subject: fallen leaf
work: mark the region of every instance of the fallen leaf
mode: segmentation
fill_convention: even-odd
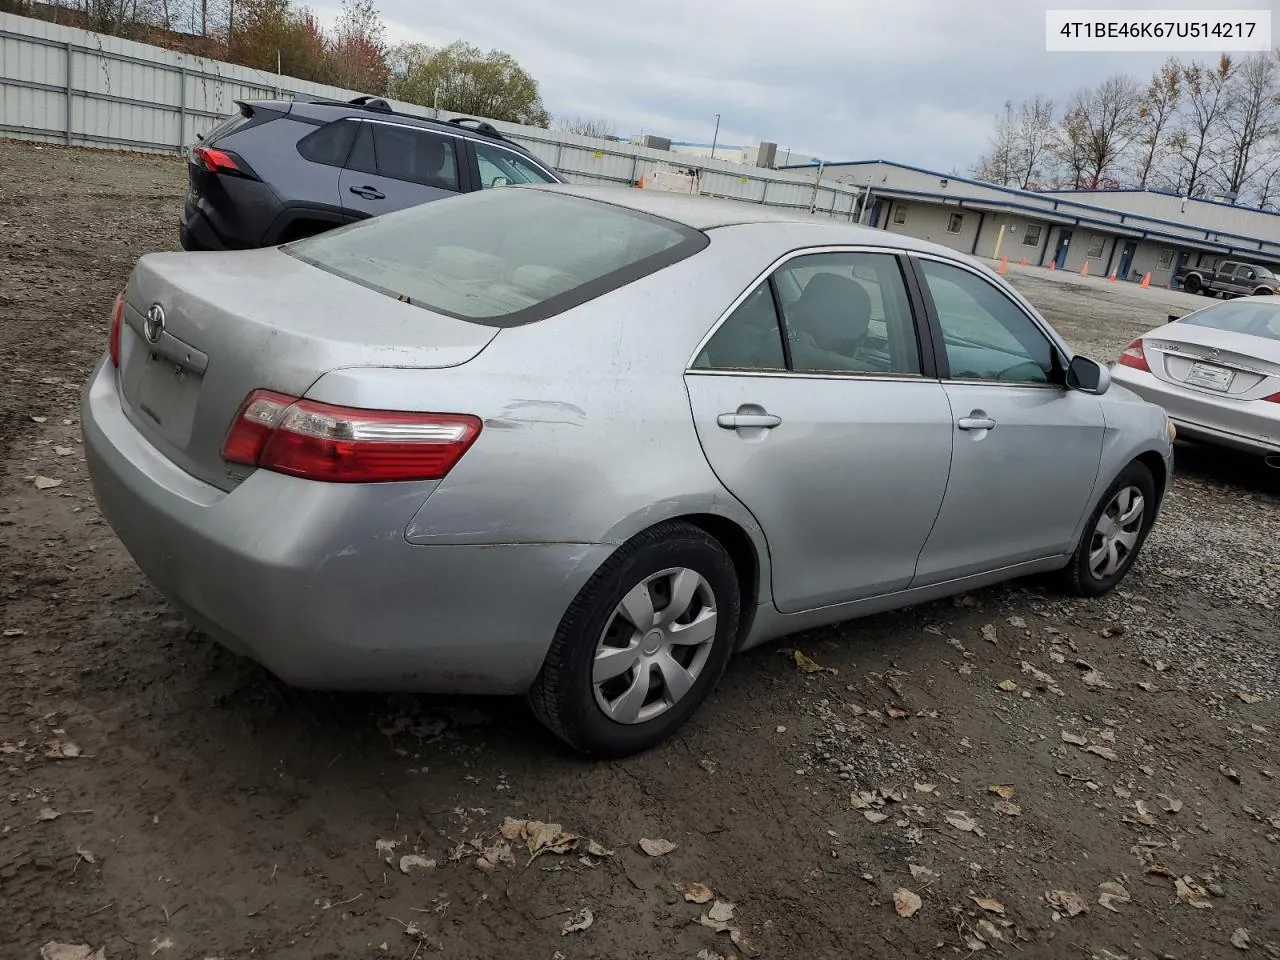
[[[590,928],[594,921],[594,917],[590,908],[585,907],[569,919],[562,926],[561,931],[562,937],[571,933],[581,932]]]
[[[1073,891],[1061,890],[1054,890],[1045,894],[1046,901],[1052,906],[1065,913],[1069,918],[1088,912],[1088,906],[1082,897]]]
[[[1237,692],[1237,695],[1241,701],[1247,704],[1255,704],[1261,702],[1264,698],[1258,695],[1246,692]]]
[[[951,811],[945,815],[946,821],[955,828],[964,832],[972,832],[980,836],[984,835],[977,823],[970,816],[966,811]]]
[[[1007,816],[1015,817],[1021,815],[1021,807],[1017,804],[1002,800],[996,801],[993,805],[993,810]]]
[[[57,811],[51,808],[45,807],[40,810],[37,816],[37,822],[44,822],[56,820],[61,814]]]
[[[1120,913],[1119,906],[1132,902],[1131,897],[1125,887],[1115,882],[1105,882],[1099,885],[1099,904],[1110,911]]]
[[[725,960],[724,956],[705,948],[702,948],[697,955],[697,960]]]
[[[895,910],[900,917],[907,918],[915,915],[922,908],[922,900],[917,894],[905,888],[900,888],[894,892]]]
[[[735,926],[730,929],[730,934],[731,942],[749,956],[755,956],[757,952],[754,947],[748,940],[746,936],[740,928]],[[728,958],[728,960],[736,960],[736,958]]]
[[[872,809],[867,809],[862,812],[865,819],[874,824],[881,823],[889,819],[888,815]]]
[[[1142,800],[1135,801],[1135,807],[1138,813],[1139,819],[1144,825],[1154,825],[1156,821],[1155,817],[1151,814]]]
[[[1119,760],[1115,751],[1108,747],[1095,744],[1091,744],[1084,748],[1085,751],[1102,757],[1107,760],[1112,761]]]
[[[1169,668],[1169,664],[1161,660],[1157,660],[1153,665],[1155,670],[1158,672],[1166,672]]]
[[[577,839],[565,833],[562,826],[557,823],[549,823],[533,820],[527,822],[524,831],[527,849],[532,854],[536,854],[541,850],[560,846]]]
[[[39,960],[105,960],[105,946],[94,952],[88,944],[81,944],[75,945],[49,941],[40,948]]]
[[[1026,622],[1021,616],[1012,616],[1008,618],[1008,624],[1016,629],[1026,629]]]
[[[983,639],[993,644],[998,645],[998,636],[996,628],[994,624],[986,624],[981,627],[981,635]]]
[[[421,871],[431,869],[436,867],[436,861],[417,855],[405,855],[400,858],[399,863],[399,868],[402,873],[408,875],[415,870]]]
[[[1021,666],[1022,672],[1030,677],[1038,683],[1049,685],[1055,685],[1056,681],[1051,675],[1039,669],[1032,664],[1026,661],[1022,661]]]
[[[979,897],[970,895],[969,899],[973,901],[976,905],[984,911],[1000,915],[1005,915],[1005,906],[995,899]]]
[[[33,480],[35,487],[39,490],[46,490],[58,487],[64,482],[60,479],[55,479],[44,476],[36,476]]]
[[[1175,879],[1175,889],[1179,900],[1197,909],[1210,909],[1212,905],[1209,899],[1209,895],[1205,888],[1189,877]]]
[[[1061,739],[1065,742],[1073,745],[1082,746],[1086,746],[1088,742],[1086,737],[1064,730],[1061,733]]]
[[[48,418],[45,416],[34,416],[34,415],[30,418],[33,422],[41,424],[47,422]]]
[[[902,719],[909,716],[909,711],[896,707],[891,706],[886,708],[886,714],[893,719]]]
[[[79,857],[90,864],[96,864],[97,860],[96,856],[90,851],[81,847],[77,847],[76,852]]]
[[[167,936],[158,940],[153,938],[151,942],[152,946],[151,955],[154,956],[160,952],[172,949],[174,945],[172,940]]]
[[[1139,681],[1135,684],[1140,688],[1147,692],[1154,692],[1156,688],[1153,684],[1148,681]]]
[[[1159,864],[1152,864],[1145,869],[1144,873],[1148,875],[1155,875],[1170,878],[1175,878],[1175,874],[1168,868]]]
[[[73,448],[64,446],[54,446],[54,454],[60,457],[70,456],[75,452]]]
[[[1132,795],[1130,790],[1120,785],[1113,785],[1113,791],[1116,797],[1123,799],[1129,799]]]
[[[511,867],[515,867],[515,857],[510,845],[505,841],[499,841],[484,849],[476,862],[477,868],[485,872],[492,872],[498,865],[505,865]]]
[[[8,638],[24,636],[26,631],[16,628],[11,628],[3,630],[3,637]]]
[[[1015,794],[1015,788],[1010,785],[993,785],[988,788],[989,793],[996,795],[1005,800],[1012,800]]]
[[[1081,676],[1081,681],[1091,688],[1100,689],[1111,689],[1111,685],[1106,680],[1103,674],[1099,671],[1095,669],[1090,669]]]
[[[1164,794],[1159,794],[1158,797],[1162,802],[1162,807],[1166,812],[1176,814],[1181,810],[1184,804],[1181,800],[1176,799]]]
[[[938,879],[940,875],[926,867],[919,865],[909,863],[908,866],[913,879],[929,882]]]
[[[972,934],[965,934],[964,939],[965,945],[968,950],[976,952],[987,949],[987,944],[980,938]]]
[[[932,794],[936,791],[937,785],[932,783],[928,783],[914,782],[914,789],[918,792],[928,794]]]
[[[1018,689],[1017,685],[1014,681],[1006,679],[1002,681],[997,685],[999,689],[1005,692],[1013,692]]]
[[[657,839],[641,838],[639,842],[640,847],[649,857],[659,857],[667,855],[677,849],[677,844],[665,839]]]
[[[1006,938],[996,926],[990,920],[982,919],[977,924],[979,936],[989,943],[1006,942]]]
[[[505,817],[499,831],[505,839],[513,841],[523,839],[525,829],[529,821],[527,820],[519,820],[508,817]]]
[[[729,923],[733,918],[735,909],[735,905],[731,902],[717,899],[712,906],[706,911],[705,916],[713,922],[722,923]]]
[[[389,863],[394,850],[399,845],[399,841],[388,839],[378,839],[375,843],[376,852]]]
[[[1239,775],[1235,770],[1224,765],[1220,765],[1219,770],[1223,775],[1237,784],[1241,784],[1241,779]]]
[[[1237,928],[1231,936],[1230,943],[1238,949],[1243,950],[1249,949],[1251,942],[1249,934],[1245,928]]]
[[[701,883],[694,882],[690,883],[678,883],[674,884],[676,891],[682,895],[685,901],[697,904],[704,904],[712,900],[714,894],[710,887]]]
[[[613,857],[614,851],[606,848],[595,840],[589,839],[587,843],[587,855],[602,858]]]
[[[799,649],[795,649],[793,655],[794,661],[797,667],[804,673],[813,673],[822,671],[824,669],[818,663],[803,653]]]

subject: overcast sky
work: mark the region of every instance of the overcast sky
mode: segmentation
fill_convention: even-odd
[[[1121,7],[1083,0],[1047,4],[1020,0],[565,0],[378,0],[391,42],[420,41],[440,46],[458,39],[511,53],[538,81],[550,114],[608,119],[619,135],[646,132],[686,141],[711,142],[717,112],[721,115],[720,143],[747,144],[769,139],[791,149],[792,162],[816,155],[826,160],[889,159],[945,171],[964,171],[985,148],[995,114],[1005,101],[1042,93],[1059,99],[1118,70],[1147,78],[1167,54],[1045,52],[1045,9]],[[1196,3],[1124,1],[1126,9],[1234,9],[1275,6],[1275,0],[1200,0]],[[323,22],[333,22],[337,1],[315,6]]]

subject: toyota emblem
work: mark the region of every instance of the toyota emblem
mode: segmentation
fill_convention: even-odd
[[[147,311],[144,322],[144,335],[150,343],[157,344],[163,334],[165,325],[165,314],[162,307],[157,303],[151,306]]]

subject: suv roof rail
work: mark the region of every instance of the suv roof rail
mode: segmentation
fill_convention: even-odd
[[[448,122],[459,125],[470,124],[474,124],[476,131],[491,137],[502,140],[508,140],[505,136],[488,122],[480,119],[468,117],[456,117],[450,119]]]
[[[395,112],[387,100],[383,98],[369,95],[362,95],[347,101],[350,105],[363,107],[367,109],[388,113],[393,113]]]

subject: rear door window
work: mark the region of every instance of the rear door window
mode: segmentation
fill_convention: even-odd
[[[474,146],[482,188],[489,188],[500,185],[556,182],[552,176],[527,159],[514,152],[488,144],[475,142]]]
[[[348,120],[341,120],[326,125],[304,137],[298,144],[299,153],[305,158],[313,162],[340,167],[345,164],[355,136],[357,124]]]
[[[412,128],[383,123],[366,124],[372,128],[378,175],[394,179],[454,191],[459,191],[458,166],[456,156],[456,141],[451,138]]]
[[[321,269],[434,312],[496,326],[511,326],[542,319],[596,298],[696,253],[709,243],[706,235],[685,225],[615,205],[530,187],[469,192],[444,203],[424,203],[287,245],[285,251]]]

